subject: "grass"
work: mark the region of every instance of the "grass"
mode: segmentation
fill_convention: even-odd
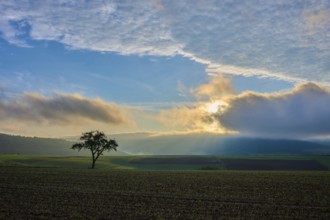
[[[228,171],[175,171],[112,169],[102,168],[96,170],[86,169],[56,168],[39,168],[28,166],[1,166],[0,171],[0,219],[330,219],[330,172],[300,172]]]
[[[115,156],[117,157],[106,156],[100,157],[96,164],[96,169],[127,169],[150,170],[227,170],[226,166],[221,159],[255,159],[270,160],[274,159],[281,160],[314,160],[322,164],[330,170],[330,156],[304,156],[292,155],[294,156],[286,155],[281,156],[261,155],[253,155],[251,156],[198,156],[201,158],[206,158],[205,163],[180,163],[180,158],[190,157],[192,156]],[[39,167],[55,167],[84,169],[91,166],[91,157],[63,157],[27,155],[7,154],[0,155],[0,166],[16,166]],[[179,163],[144,163],[143,162],[146,158],[159,158],[163,159],[170,158],[172,159],[179,158]],[[214,164],[215,159],[218,163]],[[207,162],[208,158],[211,162]],[[138,162],[142,160],[142,163]]]
[[[0,165],[5,166],[18,166],[39,167],[63,167],[80,168],[89,166],[90,160],[88,157],[58,157],[27,155],[0,155]]]

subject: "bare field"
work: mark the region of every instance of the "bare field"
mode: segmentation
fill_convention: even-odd
[[[104,170],[48,168],[0,167],[0,219],[330,219],[330,172],[256,172],[246,171],[242,172],[234,171],[172,171]]]

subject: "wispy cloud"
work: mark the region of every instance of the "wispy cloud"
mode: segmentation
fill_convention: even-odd
[[[190,91],[189,90],[181,81],[177,81],[177,87],[178,95],[183,97],[187,97],[186,96],[190,95]]]
[[[71,1],[55,1],[37,0],[35,1],[1,1],[0,6],[0,29],[3,38],[12,43],[21,46],[28,45],[25,37],[29,36],[33,40],[51,40],[60,42],[74,49],[86,49],[104,52],[114,52],[126,55],[130,54],[139,55],[168,56],[180,55],[189,57],[197,62],[217,66],[217,72],[250,76],[258,76],[273,77],[296,82],[305,81],[315,81],[330,84],[330,68],[328,64],[330,59],[329,22],[329,13],[330,3],[326,1],[288,1],[284,0],[274,1],[236,1],[232,0],[216,1],[154,1],[94,1],[81,2]]]
[[[228,77],[224,77],[223,74],[217,74],[219,75],[210,76],[210,78],[209,82],[201,85],[196,89],[193,89],[192,92],[197,98],[201,98],[214,99],[219,99],[224,96],[235,93],[234,92],[234,88],[232,86],[231,81]]]
[[[156,5],[148,1],[144,1],[131,3],[124,1],[94,1],[90,2],[44,1],[38,1],[23,3],[19,1],[4,2],[0,4],[0,10],[3,14],[2,18],[3,28],[1,30],[4,34],[9,42],[14,43],[17,38],[16,28],[11,25],[12,22],[25,21],[30,25],[30,37],[35,40],[55,40],[77,49],[89,49],[99,51],[111,51],[123,54],[141,54],[164,55],[172,54],[176,53],[177,45],[172,39],[170,33],[161,20]],[[4,28],[10,26],[10,30]]]
[[[306,9],[304,12],[304,17],[306,25],[306,27],[308,30],[308,34],[313,35],[320,33],[321,34],[327,31],[327,29],[330,29],[330,22],[329,24],[330,18],[330,9],[328,8],[322,8],[322,7],[316,10],[310,9]]]
[[[207,66],[206,71],[208,74],[212,76],[221,74],[226,73],[226,74],[239,75],[249,77],[255,76],[258,77],[262,77],[271,78],[279,80],[283,80],[289,82],[296,83],[300,83],[307,80],[302,77],[298,76],[291,76],[286,74],[282,72],[273,72],[263,69],[249,68],[230,65],[214,64],[212,63]]]
[[[330,7],[329,3],[290,1],[228,1],[210,1],[206,2],[196,1],[193,7],[189,2],[181,1],[177,4],[167,4],[173,22],[171,27],[173,38],[184,44],[183,51],[194,59],[206,64],[212,64],[219,67],[220,72],[250,76],[261,76],[277,78],[293,81],[309,80],[330,82],[330,70],[328,66],[330,43],[326,40],[330,30],[325,28],[321,29],[317,36],[312,39],[306,31],[306,25],[304,12],[306,8],[313,9],[321,7],[326,8]],[[305,43],[306,39],[310,40],[310,44]]]

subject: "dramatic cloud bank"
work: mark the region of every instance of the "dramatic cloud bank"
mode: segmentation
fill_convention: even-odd
[[[257,76],[272,77],[289,81],[299,82],[304,81],[315,81],[330,85],[330,43],[329,39],[330,29],[330,1],[300,1],[296,0],[260,1],[256,0],[244,1],[227,0],[219,1],[193,1],[189,0],[171,1],[154,0],[134,1],[59,1],[43,0],[27,1],[14,0],[0,2],[0,25],[1,37],[10,43],[20,46],[29,47],[31,40],[50,40],[62,43],[73,49],[85,49],[106,52],[116,52],[122,54],[169,56],[182,55],[204,64],[208,64],[207,72],[234,74],[248,76]]]
[[[209,96],[209,100],[204,102],[199,102],[193,105],[188,105],[162,111],[159,115],[159,121],[165,124],[174,126],[178,129],[184,130],[188,133],[197,131],[202,132],[223,133],[238,133],[242,135],[252,136],[294,138],[320,137],[330,135],[330,90],[314,83],[306,83],[298,85],[290,91],[279,92],[275,93],[259,93],[248,91],[238,94],[227,94],[220,96],[213,92],[208,92]],[[220,84],[216,84],[218,78],[211,78],[209,83],[204,84],[195,90],[199,94],[200,88],[212,88],[212,91],[218,91],[217,86],[223,86]],[[224,78],[223,82],[230,82],[229,79]],[[223,89],[227,88],[230,84],[226,84]]]
[[[9,130],[13,126],[22,126],[28,128],[28,127],[36,129],[39,128],[43,129],[44,126],[50,129],[53,127],[57,127],[65,129],[67,127],[83,127],[96,125],[105,127],[105,126],[109,127],[127,125],[132,125],[132,120],[129,112],[122,107],[116,104],[106,102],[100,99],[89,99],[80,95],[64,94],[57,94],[51,97],[47,97],[36,93],[26,93],[14,99],[0,101],[0,112],[1,130]]]
[[[230,97],[227,101],[229,107],[224,111],[218,113],[217,118],[222,125],[229,129],[238,131],[244,134],[265,135],[272,136],[295,137],[302,137],[324,135],[330,135],[330,91],[313,83],[307,83],[299,85],[289,92],[269,94],[260,94],[252,92],[245,92],[237,96]]]
[[[228,103],[221,101],[225,98],[234,94],[234,90],[231,84],[231,79],[220,74],[218,75],[213,75],[209,77],[209,81],[205,83],[194,89],[190,89],[190,92],[198,99],[203,101],[198,102],[189,104],[184,106],[179,106],[175,108],[171,109],[162,110],[158,117],[158,121],[172,128],[177,129],[184,130],[184,132],[192,133],[200,132],[223,133],[231,133],[231,131],[222,126],[215,118],[217,114],[223,111],[227,108]]]

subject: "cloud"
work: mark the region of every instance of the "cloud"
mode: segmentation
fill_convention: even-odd
[[[190,93],[188,88],[180,81],[177,81],[177,87],[178,95],[184,97],[185,97]]]
[[[229,132],[228,130],[221,126],[215,116],[218,111],[222,111],[226,106],[227,104],[220,101],[220,99],[234,93],[230,78],[228,78],[221,74],[210,76],[208,82],[194,89],[190,89],[190,90],[182,85],[178,84],[181,88],[180,90],[186,93],[188,91],[202,102],[183,103],[175,107],[164,109],[159,111],[159,114],[156,118],[159,122],[173,129],[177,129],[175,132],[173,130],[169,133],[178,133],[186,132],[190,133],[203,132],[220,133],[224,134]]]
[[[296,82],[307,81],[314,81],[330,84],[330,42],[328,38],[330,32],[329,25],[329,13],[330,3],[326,1],[309,1],[305,2],[281,0],[277,1],[261,1],[256,0],[246,1],[225,0],[221,1],[193,1],[188,0],[174,1],[149,0],[132,2],[128,1],[51,1],[44,0],[27,1],[0,1],[0,30],[4,39],[11,43],[21,46],[28,45],[30,40],[50,40],[62,43],[73,49],[85,49],[104,52],[114,52],[126,55],[174,56],[179,54],[201,63],[217,67],[217,73],[237,74],[247,76],[256,76],[273,77]]]
[[[305,137],[323,135],[330,135],[330,90],[313,83],[305,83],[297,86],[291,91],[287,92],[268,94],[261,94],[248,91],[236,96],[229,97],[226,101],[228,104],[227,110],[218,113],[217,117],[220,124],[228,129],[238,131],[242,134],[264,135],[269,136],[294,137]]]
[[[203,94],[210,99],[199,102],[179,106],[171,109],[162,110],[158,116],[160,122],[178,132],[194,133],[199,132],[208,132],[222,134],[238,133],[242,135],[253,136],[289,138],[301,138],[330,136],[330,90],[326,87],[310,82],[296,85],[292,90],[273,93],[258,93],[250,91],[245,91],[239,94],[229,93],[222,93],[223,83],[230,88],[230,80],[220,75],[215,78],[211,78],[209,83],[204,84],[194,90],[198,96],[203,90]],[[213,91],[220,91],[219,93]]]
[[[125,108],[114,103],[109,103],[99,99],[90,99],[79,95],[71,94],[59,94],[49,97],[34,93],[26,93],[15,98],[0,101],[0,111],[1,129],[4,130],[11,127],[10,125],[21,125],[34,127],[36,129],[39,125],[43,130],[44,128],[59,127],[64,129],[67,127],[82,127],[97,125],[112,127],[117,126],[129,126],[133,124],[133,122],[129,113]]]
[[[177,128],[198,128],[201,126],[199,125],[203,123],[203,116],[196,105],[192,105],[194,106],[182,106],[168,110],[161,110],[158,119],[161,123],[165,124],[165,125]]]
[[[209,82],[205,84],[200,85],[197,89],[193,89],[192,91],[194,95],[198,98],[205,98],[205,97],[209,99],[220,99],[220,98],[229,94],[233,94],[234,90],[231,83],[231,80],[223,75],[224,74],[216,74],[218,75],[210,76]]]
[[[224,73],[235,75],[239,75],[247,77],[255,76],[258,77],[262,77],[271,78],[279,80],[283,80],[289,82],[297,83],[298,82],[300,83],[306,81],[306,79],[301,78],[293,76],[286,75],[285,73],[281,72],[271,72],[266,70],[253,68],[247,68],[236,66],[231,65],[213,64],[209,64],[206,69],[206,72],[210,75],[216,75]]]
[[[173,38],[185,45],[182,50],[204,63],[211,64],[218,66],[221,73],[237,74],[247,76],[262,76],[283,79],[298,82],[302,80],[325,82],[329,83],[330,79],[328,61],[330,57],[330,53],[326,52],[330,50],[330,44],[328,40],[329,29],[324,29],[318,33],[319,37],[311,38],[306,32],[304,10],[318,8],[320,4],[316,2],[311,2],[304,4],[300,4],[295,1],[228,1],[210,1],[206,2],[198,1],[193,6],[187,2],[181,1],[177,5],[167,4],[173,20],[172,29]],[[322,7],[330,8],[329,4]],[[306,39],[310,41],[306,45]]]
[[[327,29],[330,29],[330,9],[325,8],[321,8],[317,10],[310,9],[306,9],[304,12],[304,17],[307,29],[308,29],[308,34],[313,35],[318,34],[318,33],[322,34],[322,32],[326,32]]]
[[[32,39],[37,40],[52,40],[60,42],[74,49],[86,49],[105,52],[108,51],[117,52],[121,54],[134,54],[171,55],[176,54],[177,50],[180,46],[172,40],[170,32],[159,15],[159,4],[155,4],[156,1],[151,2],[147,1],[135,2],[133,4],[128,1],[93,1],[89,2],[75,1],[50,1],[39,0],[31,2],[12,1],[0,3],[0,10],[2,14],[0,29],[5,39],[15,45],[17,41],[22,42],[19,35],[19,29],[12,23],[23,22],[29,25],[29,34]]]
[[[202,133],[215,133],[220,134],[237,133],[234,131],[232,131],[222,126],[219,122],[217,118],[218,111],[222,111],[226,107],[226,103],[219,101],[213,102],[201,102],[188,105],[188,104],[175,107],[176,108],[161,110],[155,119],[171,130],[169,131],[160,133],[164,134]]]

